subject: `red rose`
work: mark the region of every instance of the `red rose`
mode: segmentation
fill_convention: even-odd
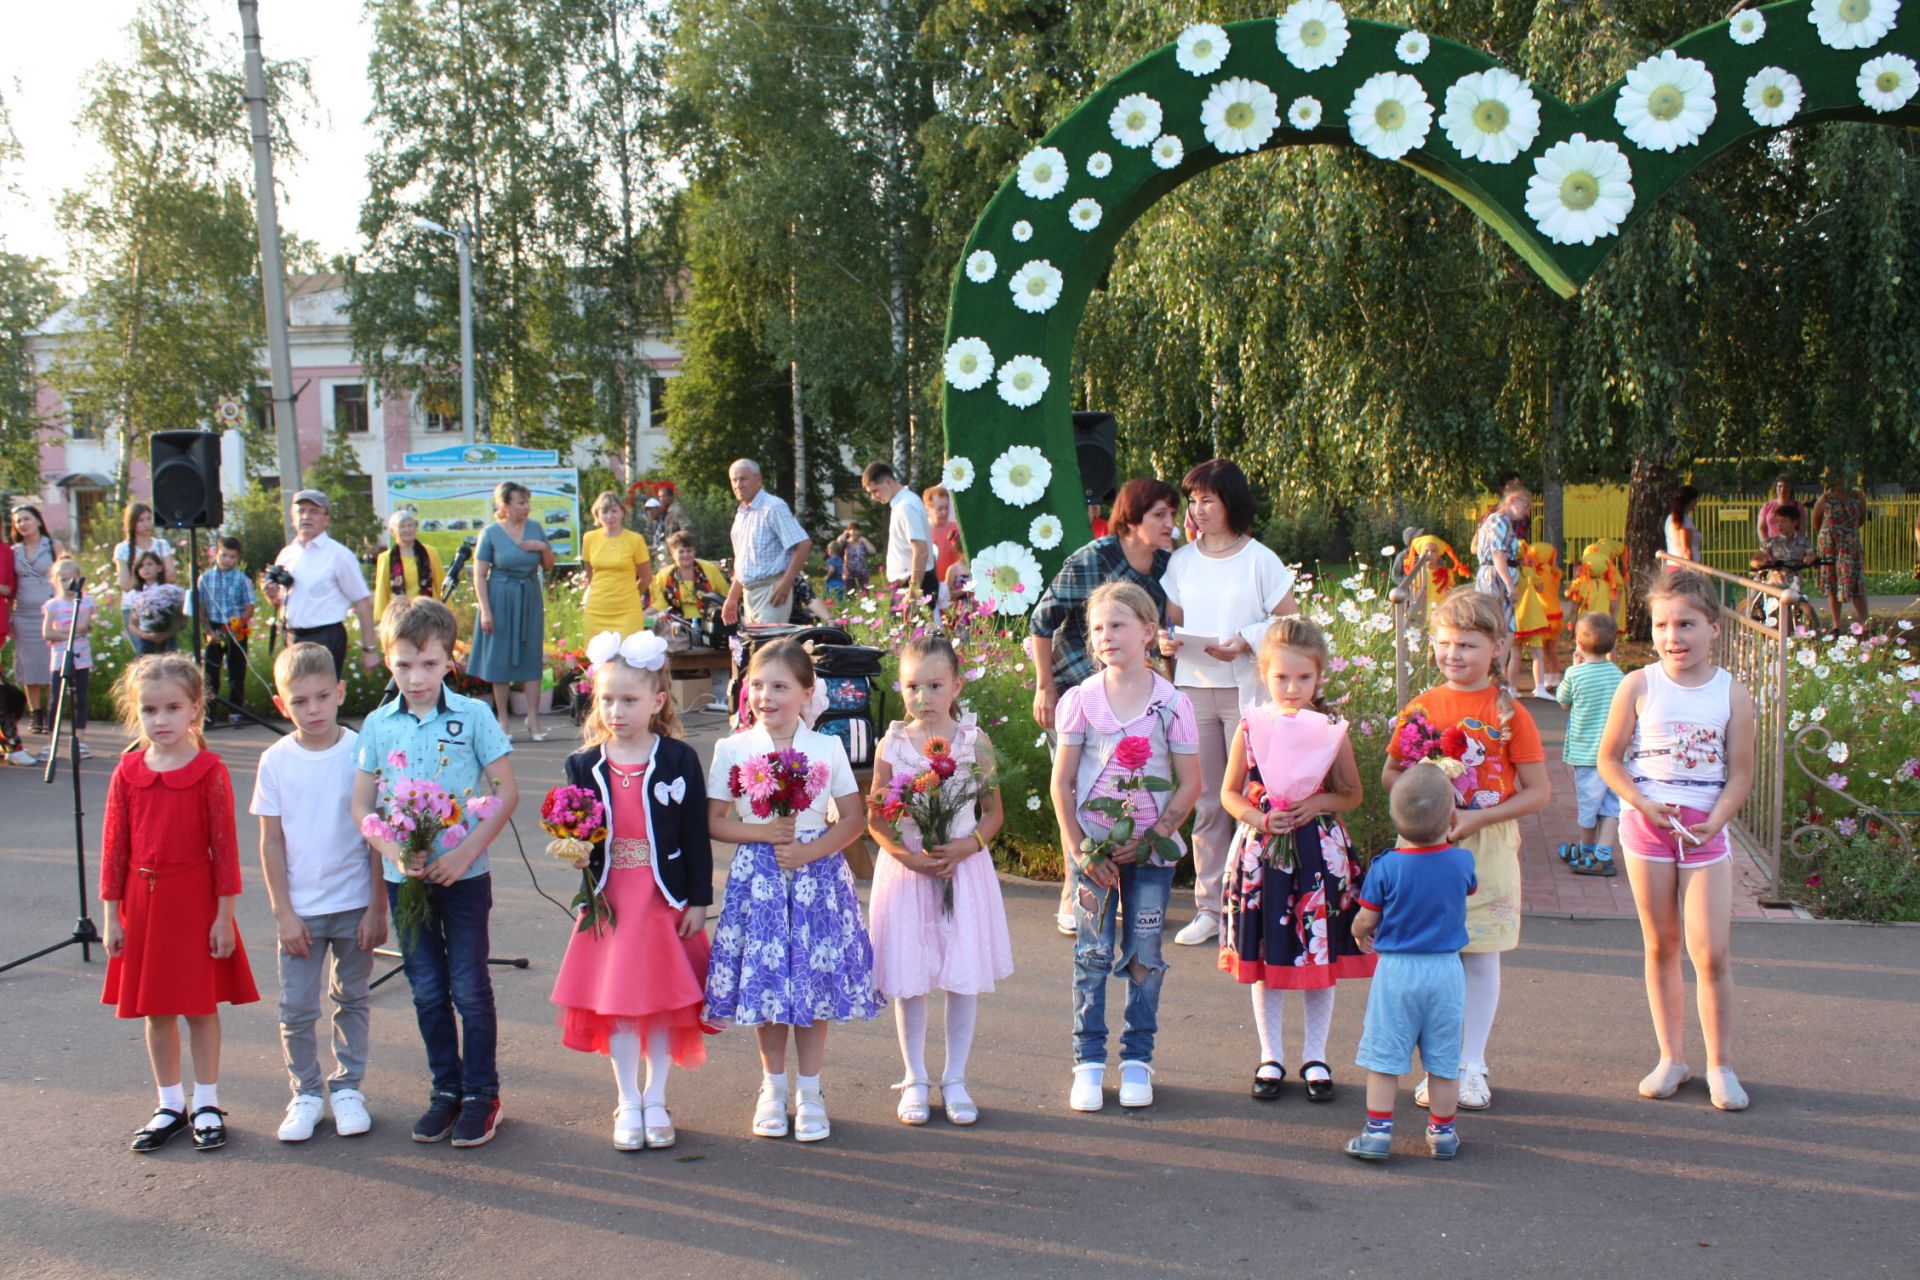
[[[1464,729],[1454,726],[1443,732],[1440,738],[1440,746],[1443,754],[1454,759],[1463,759],[1466,753],[1469,739]]]
[[[1121,740],[1114,749],[1113,760],[1118,767],[1128,772],[1134,772],[1145,767],[1152,757],[1152,745],[1150,740],[1143,736],[1129,736]]]

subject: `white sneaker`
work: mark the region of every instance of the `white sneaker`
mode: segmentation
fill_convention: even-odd
[[[1460,1082],[1458,1106],[1466,1110],[1485,1110],[1490,1106],[1491,1094],[1487,1071],[1484,1067],[1463,1067]]]
[[[1138,1108],[1152,1105],[1154,1098],[1152,1082],[1153,1069],[1148,1063],[1135,1061],[1123,1061],[1121,1065],[1121,1081],[1119,1091],[1119,1101],[1123,1108]]]
[[[1077,936],[1077,927],[1074,914],[1071,910],[1056,911],[1056,926],[1059,933],[1070,937]]]
[[[823,1089],[797,1089],[794,1122],[794,1137],[797,1142],[805,1143],[821,1141],[829,1137],[831,1132],[830,1122],[825,1108]]]
[[[623,1103],[617,1107],[614,1115],[613,1146],[617,1151],[635,1151],[644,1149],[644,1106]]]
[[[7,758],[10,764],[21,767],[30,767],[40,764],[39,759],[31,752],[23,748],[10,753]]]
[[[358,1089],[343,1089],[331,1092],[330,1100],[337,1135],[344,1137],[359,1136],[368,1132],[371,1127],[371,1118],[366,1108],[364,1096]]]
[[[1090,1113],[1100,1111],[1104,1104],[1103,1085],[1104,1065],[1099,1063],[1084,1063],[1074,1066],[1068,1106],[1074,1111]]]
[[[1413,1096],[1416,1106],[1423,1108],[1430,1108],[1429,1091],[1429,1076],[1423,1075],[1415,1088]]]
[[[788,1097],[787,1090],[767,1080],[763,1080],[752,1123],[752,1132],[756,1137],[779,1138],[787,1136],[789,1132],[789,1123],[787,1111]]]
[[[319,1121],[325,1113],[325,1101],[320,1096],[300,1094],[292,1098],[276,1135],[282,1142],[301,1142],[311,1138]]]
[[[1725,1111],[1743,1111],[1749,1106],[1749,1097],[1732,1069],[1723,1067],[1709,1068],[1707,1075],[1711,1102],[1715,1108]]]
[[[1219,933],[1219,917],[1211,912],[1202,911],[1187,925],[1177,932],[1174,939],[1177,944],[1188,946],[1200,945],[1215,939]]]

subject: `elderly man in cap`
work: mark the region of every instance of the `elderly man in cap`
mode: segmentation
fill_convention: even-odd
[[[302,489],[293,496],[292,509],[296,538],[277,555],[274,566],[292,577],[291,586],[270,571],[263,592],[281,614],[292,642],[312,641],[327,649],[333,656],[336,673],[345,679],[347,642],[345,619],[349,609],[359,617],[362,669],[371,672],[380,665],[371,592],[354,553],[329,537],[330,501],[320,490]]]

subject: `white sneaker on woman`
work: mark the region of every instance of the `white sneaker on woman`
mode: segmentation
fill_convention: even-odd
[[[1219,933],[1219,915],[1206,911],[1201,911],[1191,922],[1176,933],[1174,941],[1178,944],[1186,946],[1200,945],[1216,938]]]
[[[1071,937],[1077,936],[1077,927],[1074,914],[1071,910],[1056,911],[1056,928],[1060,934]]]
[[[1104,1065],[1100,1063],[1081,1063],[1074,1066],[1068,1106],[1074,1111],[1088,1113],[1100,1111],[1104,1105],[1103,1083]]]

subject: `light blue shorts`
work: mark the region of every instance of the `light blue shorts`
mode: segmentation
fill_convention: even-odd
[[[1595,766],[1573,766],[1579,828],[1585,829],[1596,828],[1601,818],[1617,818],[1622,814],[1618,797],[1609,789]]]
[[[1458,953],[1380,953],[1370,990],[1356,1063],[1367,1070],[1398,1076],[1411,1071],[1413,1050],[1418,1046],[1422,1067],[1429,1076],[1447,1079],[1458,1078],[1462,1046],[1465,979]]]

